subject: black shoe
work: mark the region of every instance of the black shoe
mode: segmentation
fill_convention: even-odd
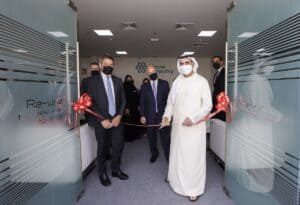
[[[100,174],[99,177],[100,181],[103,186],[110,186],[111,184],[111,182],[108,176],[106,175],[108,174]]]
[[[168,183],[169,183],[169,182],[168,178],[165,178],[165,182]]]
[[[112,172],[112,177],[117,177],[121,180],[125,180],[129,179],[128,175],[123,172],[122,172],[120,169],[118,173]]]
[[[157,159],[159,155],[160,154],[155,154],[157,155],[152,155],[150,159],[150,163],[154,163]]]

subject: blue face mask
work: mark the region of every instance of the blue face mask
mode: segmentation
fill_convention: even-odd
[[[187,75],[191,73],[193,69],[192,65],[182,65],[181,67],[180,65],[180,70],[182,74]]]

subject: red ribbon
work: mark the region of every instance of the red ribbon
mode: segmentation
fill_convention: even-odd
[[[223,92],[222,92],[218,94],[216,98],[217,98],[217,102],[218,102],[216,106],[215,105],[216,111],[206,116],[195,124],[198,124],[202,122],[206,121],[210,119],[222,111],[227,112],[229,106],[230,100],[230,98]],[[231,121],[230,119],[229,121]]]
[[[221,92],[217,97],[217,102],[218,102],[216,106],[217,111],[219,112],[223,111],[226,112],[228,108],[228,106],[230,102],[230,100],[228,96],[223,92]]]
[[[73,103],[73,109],[76,113],[76,117],[75,121],[77,122],[78,118],[78,113],[81,113],[86,112],[91,114],[101,120],[104,120],[105,118],[96,113],[89,109],[90,106],[92,106],[92,100],[90,96],[86,93],[82,94],[77,102]]]
[[[78,119],[78,113],[88,112],[89,113],[101,120],[104,120],[105,118],[96,113],[89,109],[90,106],[92,106],[92,100],[90,96],[86,93],[84,93],[79,99],[77,102],[73,103],[73,109],[76,113],[76,123]],[[223,92],[222,91],[219,95],[218,93],[217,100],[216,111],[206,116],[202,119],[195,124],[198,124],[208,120],[222,111],[227,112],[229,106],[230,100],[228,96]],[[161,125],[140,125],[127,123],[123,123],[125,124],[134,126],[147,127],[158,127]]]
[[[73,110],[77,113],[82,113],[88,109],[88,107],[92,106],[91,97],[86,93],[84,93],[79,99],[78,101],[73,104]]]

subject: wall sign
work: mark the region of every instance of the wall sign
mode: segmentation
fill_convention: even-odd
[[[168,69],[166,66],[162,65],[153,65],[156,69],[157,73],[161,74],[165,73],[166,74],[168,73],[172,75],[174,71],[175,70]],[[146,72],[147,64],[144,62],[138,61],[136,67],[137,72],[140,73],[144,73]]]

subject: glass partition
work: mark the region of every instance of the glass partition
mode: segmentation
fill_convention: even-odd
[[[80,139],[76,127],[75,116],[71,109],[71,103],[77,99],[76,48],[76,13],[62,0],[41,1],[37,0],[2,0],[0,4],[0,205],[12,204],[41,205],[68,205],[75,204],[76,200],[82,189],[80,150]],[[54,31],[66,35],[60,37]]]
[[[299,196],[299,187],[300,141],[299,136],[300,130],[299,121],[300,109],[299,105],[300,101],[300,0],[290,0],[286,1],[276,0],[238,0],[228,15],[228,51],[227,68],[228,93],[231,99],[232,109],[232,123],[227,123],[226,162],[225,183],[230,195],[237,205],[296,205],[300,203]]]

